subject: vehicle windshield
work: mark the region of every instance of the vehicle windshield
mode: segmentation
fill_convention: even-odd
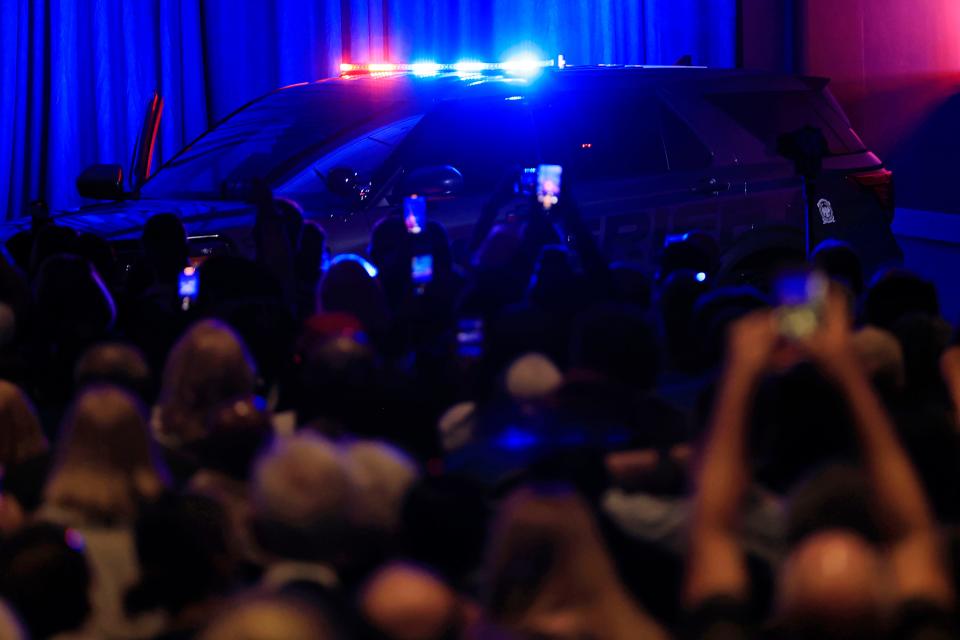
[[[329,83],[317,83],[278,91],[268,95],[234,114],[182,151],[162,167],[141,189],[141,198],[219,199],[223,196],[223,185],[260,178],[274,184],[301,170],[330,148],[365,131],[416,113],[413,103],[392,92],[366,90]]]

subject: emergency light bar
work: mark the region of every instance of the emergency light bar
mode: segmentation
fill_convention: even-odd
[[[402,63],[367,63],[363,64],[343,63],[339,66],[341,75],[368,73],[372,74],[398,72],[411,72],[419,76],[432,76],[444,72],[452,72],[460,74],[478,74],[486,72],[501,71],[514,75],[534,75],[547,68],[554,67],[561,69],[565,68],[565,61],[562,55],[555,60],[540,60],[530,57],[523,57],[515,58],[502,62],[485,62],[466,60],[451,64],[441,64],[434,62]]]

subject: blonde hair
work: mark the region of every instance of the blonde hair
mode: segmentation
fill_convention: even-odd
[[[93,386],[80,394],[71,407],[64,421],[54,468],[45,488],[45,500],[48,505],[78,511],[90,517],[105,520],[121,520],[134,518],[139,500],[156,498],[164,490],[166,473],[156,454],[141,408],[133,396],[117,387],[107,386]]]
[[[487,607],[494,619],[517,631],[556,637],[575,637],[586,631],[599,640],[625,640],[666,637],[655,621],[635,603],[620,581],[592,514],[584,500],[570,490],[562,488],[545,491],[526,488],[514,492],[503,504],[492,532],[486,565],[485,596]]]
[[[197,439],[205,435],[207,419],[210,411],[225,401],[252,395],[255,388],[255,372],[252,360],[241,340],[229,326],[216,320],[205,320],[192,326],[173,348],[166,363],[159,397],[160,425],[163,436],[181,443]]]
[[[48,451],[48,442],[44,435],[34,407],[20,388],[9,382],[0,380],[0,467],[7,468]]]
[[[321,612],[308,602],[291,596],[262,593],[254,593],[235,601],[210,623],[199,637],[203,640],[281,640],[298,639],[327,640],[335,638],[329,624]]]

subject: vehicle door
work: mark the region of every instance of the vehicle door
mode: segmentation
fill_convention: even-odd
[[[717,233],[721,226],[717,220],[727,201],[735,197],[736,191],[729,167],[715,164],[713,152],[699,138],[687,122],[676,114],[655,90],[622,91],[566,91],[547,97],[537,106],[536,121],[543,155],[546,161],[563,164],[574,194],[590,227],[610,259],[628,259],[644,263],[652,270],[667,237],[696,229]]]
[[[536,166],[538,160],[529,105],[521,96],[494,96],[488,97],[442,101],[426,114],[414,130],[402,143],[386,170],[394,174],[409,174],[419,169],[448,165],[456,168],[463,175],[463,186],[456,194],[430,198],[427,216],[443,224],[453,239],[466,238],[478,218],[482,207],[502,181],[511,179],[512,173],[526,166]],[[396,192],[393,199],[408,194]]]

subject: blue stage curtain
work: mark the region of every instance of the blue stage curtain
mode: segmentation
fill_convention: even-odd
[[[79,206],[74,180],[83,167],[98,162],[119,162],[127,167],[147,102],[153,91],[159,89],[167,102],[158,145],[159,159],[167,158],[222,117],[254,97],[279,86],[335,75],[339,61],[497,59],[524,51],[552,57],[561,52],[572,63],[631,63],[668,64],[689,53],[699,65],[733,66],[735,54],[735,0],[273,0],[250,2],[231,0],[1,0],[0,13],[0,215],[18,216],[28,201],[43,197],[57,210]]]

